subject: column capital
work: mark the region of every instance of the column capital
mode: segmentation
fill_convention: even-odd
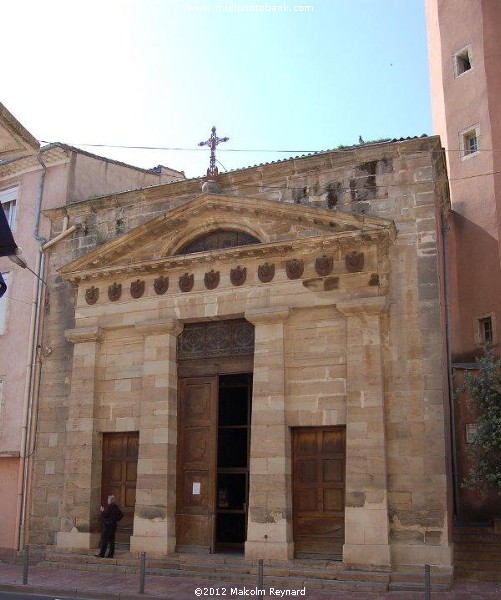
[[[134,327],[137,332],[147,335],[163,335],[168,334],[177,336],[183,331],[184,324],[175,318],[169,318],[167,319],[143,322],[141,323],[137,323]]]
[[[336,305],[337,310],[346,316],[371,315],[380,314],[386,312],[389,307],[389,302],[387,296],[379,296],[377,297],[356,299],[338,302]]]
[[[290,310],[288,307],[278,306],[280,307],[256,308],[252,308],[245,311],[245,318],[255,325],[263,323],[280,323],[285,321],[289,318]]]
[[[66,330],[64,334],[67,340],[74,344],[87,342],[92,341],[98,342],[98,343],[102,342],[104,336],[102,328],[95,326],[88,326],[90,327],[85,327],[70,329]]]

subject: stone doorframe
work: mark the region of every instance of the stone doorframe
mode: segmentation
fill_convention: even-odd
[[[245,318],[255,326],[253,389],[253,401],[251,421],[249,516],[245,554],[249,558],[293,558],[291,498],[291,464],[290,437],[285,421],[285,375],[284,324],[289,315],[289,308],[275,307],[245,311]],[[135,327],[146,336],[144,355],[143,384],[148,391],[148,402],[142,404],[136,504],[133,535],[131,539],[131,551],[146,551],[160,553],[169,553],[175,550],[177,403],[177,380],[176,339],[183,329],[182,318]],[[159,443],[163,444],[165,460],[161,466],[155,457],[155,472],[152,473],[152,451],[158,457]],[[273,490],[273,506],[263,501],[270,496],[269,490]],[[159,361],[156,350],[161,346],[163,359]],[[223,320],[230,315],[217,315]],[[156,510],[158,518],[150,517]],[[266,522],[266,534],[261,530]]]

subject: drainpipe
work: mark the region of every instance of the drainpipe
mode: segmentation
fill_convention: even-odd
[[[36,156],[42,168],[38,190],[35,217],[34,237],[40,245],[38,255],[36,272],[38,284],[36,290],[36,298],[34,298],[32,309],[27,368],[23,407],[23,422],[21,440],[21,456],[19,473],[20,509],[18,526],[19,536],[17,543],[17,550],[23,550],[25,545],[27,501],[27,494],[29,474],[29,461],[31,454],[31,447],[32,437],[31,432],[33,421],[34,387],[40,326],[43,286],[43,277],[45,266],[45,257],[41,248],[48,241],[39,235],[40,220],[45,180],[47,168],[41,157],[41,149]]]
[[[449,227],[445,221],[443,211],[441,211],[441,225],[443,256],[444,270],[444,288],[446,319],[446,325],[447,367],[449,390],[448,398],[449,398],[450,417],[451,421],[450,426],[452,459],[454,508],[455,516],[457,518],[459,514],[459,491],[458,482],[456,433],[455,412],[454,389],[453,385],[452,368],[451,317],[450,312],[449,289],[449,267],[448,244],[448,237]]]

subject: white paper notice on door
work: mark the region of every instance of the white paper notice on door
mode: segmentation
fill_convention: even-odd
[[[193,482],[193,489],[192,494],[195,495],[200,495],[201,486],[200,482]]]

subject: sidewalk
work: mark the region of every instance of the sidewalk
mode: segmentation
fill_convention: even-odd
[[[205,592],[199,597],[206,598],[221,596],[227,598],[249,596],[255,596],[255,587],[248,584],[209,581],[200,578],[146,575],[145,595],[139,595],[139,575],[113,572],[107,573],[91,571],[60,569],[41,566],[30,566],[27,586],[22,586],[22,566],[0,563],[0,591],[4,591],[46,594],[61,597],[75,597],[124,600],[155,600],[159,598],[173,600],[193,600],[197,598],[195,591],[198,587]],[[461,582],[455,584],[453,590],[446,592],[431,592],[431,600],[501,600],[501,583]],[[425,592],[387,592],[382,594],[365,592],[326,591],[306,588],[304,597],[310,600],[422,600]],[[265,578],[264,586],[266,593],[265,598],[279,598],[279,595],[270,595],[270,590]],[[237,596],[233,593],[236,588],[244,593]]]

